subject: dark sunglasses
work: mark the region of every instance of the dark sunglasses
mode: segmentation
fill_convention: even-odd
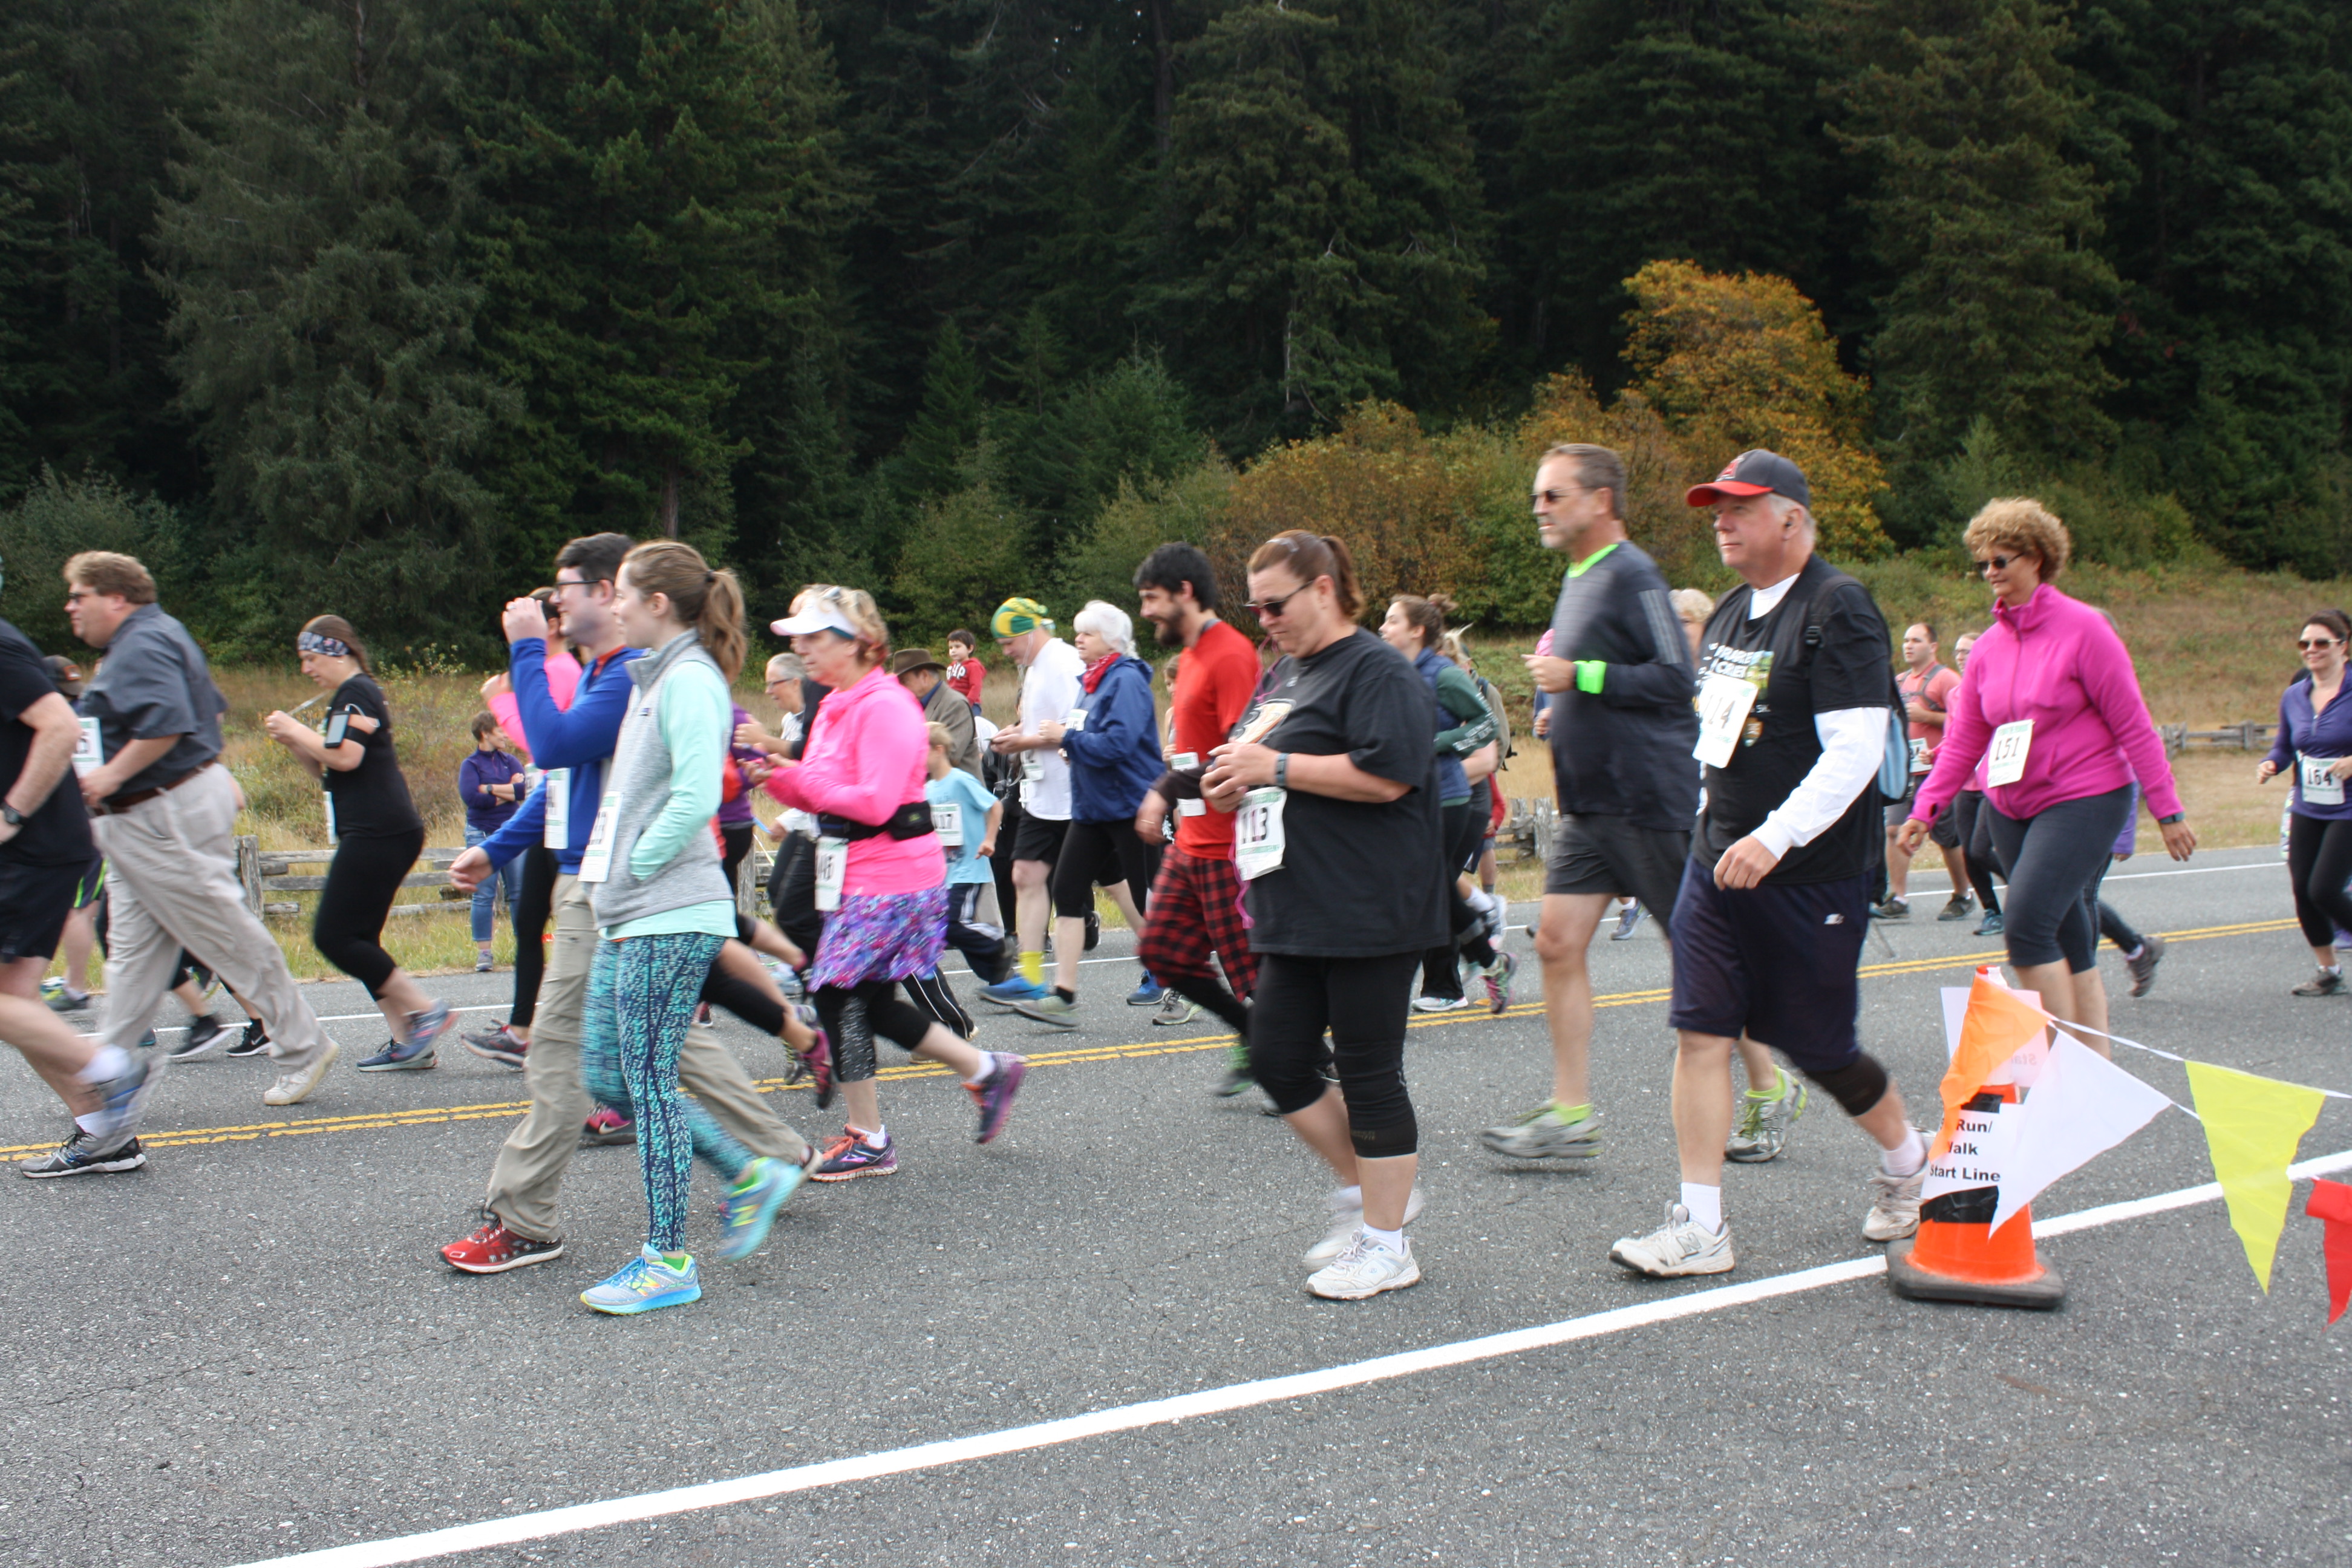
[[[2007,569],[2012,564],[2023,559],[2022,555],[2007,555],[1994,554],[1977,563],[1980,572],[1986,572]]]
[[[1546,506],[1555,506],[1570,495],[1582,492],[1585,487],[1578,486],[1565,489],[1547,489],[1532,492],[1531,499],[1536,504]]]
[[[2305,651],[2323,649],[2336,646],[2344,639],[2336,638],[2327,638],[2313,639],[2298,638],[2296,647]]]
[[[1309,584],[1281,596],[1264,600],[1254,600],[1245,602],[1244,607],[1253,611],[1262,620],[1276,618],[1286,614],[1287,604],[1313,585]]]

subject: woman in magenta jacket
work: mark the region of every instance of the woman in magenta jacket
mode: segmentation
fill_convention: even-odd
[[[2106,616],[2053,587],[2071,552],[2063,523],[2032,499],[2004,499],[1990,502],[1969,522],[1964,541],[1996,595],[1993,625],[1973,646],[1961,685],[1952,695],[1945,742],[1902,829],[1903,846],[1915,850],[1936,816],[1984,762],[1990,833],[2008,880],[2004,938],[2020,988],[2038,993],[2050,1014],[2102,1032],[2108,1026],[2106,998],[2096,967],[2098,889],[2113,843],[2132,812],[2132,779],[2137,775],[2173,858],[2185,861],[2195,847],[2160,740],[2146,708],[2128,653]],[[2105,1042],[2095,1035],[2084,1042],[2106,1055]]]

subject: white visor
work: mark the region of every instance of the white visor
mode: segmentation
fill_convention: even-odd
[[[854,641],[860,635],[851,622],[837,610],[813,609],[772,623],[771,629],[773,634],[784,637],[809,635],[821,631],[831,631]]]

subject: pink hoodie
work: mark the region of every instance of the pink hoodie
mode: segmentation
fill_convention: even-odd
[[[901,805],[924,799],[929,740],[920,704],[896,679],[878,667],[850,687],[832,691],[821,703],[799,765],[777,768],[763,785],[774,798],[790,807],[872,825],[886,821]],[[881,896],[920,891],[944,884],[945,855],[935,833],[900,841],[880,835],[849,843],[843,891],[850,895]]]
[[[582,668],[576,658],[550,642],[542,666],[548,679],[551,696],[557,709],[568,711],[583,675]],[[502,729],[527,759],[530,750],[520,722],[518,700],[509,689],[488,699],[488,706]]]
[[[1911,810],[1913,819],[1931,823],[1946,804],[1971,780],[1998,725],[2026,718],[2033,724],[2022,777],[2017,784],[1986,789],[1993,807],[2012,819],[2029,818],[2054,805],[2120,789],[2137,776],[2152,812],[2162,817],[2183,810],[2159,737],[2142,698],[2129,654],[2106,616],[2044,584],[2018,610],[1996,605],[1994,624],[1971,647],[1961,685],[1951,695],[1945,741]]]

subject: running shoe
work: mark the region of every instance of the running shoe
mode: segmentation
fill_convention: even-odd
[[[2152,987],[2158,966],[2161,962],[2167,945],[2163,938],[2154,935],[2147,935],[2143,938],[2142,949],[2139,956],[2126,960],[2126,967],[2132,978],[2129,994],[2135,998],[2143,997]]]
[[[610,1108],[599,1105],[584,1121],[580,1140],[580,1147],[633,1145],[636,1139],[633,1121]]]
[[[488,950],[479,950],[478,953],[478,958],[474,972],[479,973],[491,972],[494,966],[492,956]]]
[[[720,1225],[722,1238],[715,1251],[721,1260],[735,1260],[748,1256],[763,1245],[776,1214],[809,1174],[809,1165],[765,1156],[755,1158],[722,1200]]]
[[[581,1293],[582,1301],[595,1310],[614,1315],[633,1315],[662,1308],[691,1303],[700,1299],[698,1268],[689,1256],[683,1268],[673,1268],[651,1245],[646,1245],[635,1258],[604,1281]]]
[[[809,1174],[819,1182],[845,1182],[865,1176],[892,1173],[897,1168],[895,1142],[886,1132],[880,1146],[867,1144],[858,1133],[845,1128],[844,1134],[826,1146],[817,1165]]]
[[[1085,916],[1085,938],[1083,951],[1090,952],[1096,950],[1101,939],[1102,926],[1098,911],[1089,910]]]
[[[1517,968],[1515,957],[1507,952],[1498,952],[1495,963],[1482,972],[1482,979],[1487,993],[1490,1014],[1499,1016],[1510,1006],[1513,980]]]
[[[1024,1058],[1007,1053],[987,1053],[995,1067],[991,1076],[980,1085],[966,1085],[979,1110],[979,1122],[973,1141],[985,1145],[1000,1133],[1028,1070]]]
[[[829,1109],[834,1102],[836,1091],[834,1057],[828,1034],[814,1023],[814,1008],[805,1008],[807,1019],[814,1032],[814,1042],[805,1052],[794,1053],[795,1064],[805,1071],[811,1081],[815,1106],[821,1110]]]
[[[511,1230],[492,1210],[483,1209],[478,1226],[467,1237],[441,1247],[440,1254],[452,1268],[473,1274],[494,1274],[556,1259],[564,1254],[562,1240],[541,1241]]]
[[[1422,1279],[1407,1237],[1401,1250],[1394,1250],[1359,1231],[1345,1250],[1327,1266],[1308,1278],[1306,1288],[1309,1294],[1327,1300],[1363,1300],[1385,1291],[1411,1287]]]
[[[1011,1008],[1024,1003],[1031,1003],[1052,994],[1047,987],[1029,983],[1016,972],[1006,976],[1003,980],[982,988],[978,994],[981,999],[996,1005]]]
[[[267,1054],[270,1042],[266,1027],[259,1019],[249,1019],[239,1038],[229,1045],[224,1054],[231,1058],[247,1058]]]
[[[1200,1006],[1171,988],[1164,991],[1159,999],[1158,1007],[1150,1021],[1155,1026],[1181,1026],[1190,1024],[1199,1016]]]
[[[47,1005],[51,1010],[61,1015],[89,1011],[93,1005],[93,996],[88,993],[78,993],[61,988],[56,994],[47,998]]]
[[[169,1053],[170,1058],[176,1061],[192,1059],[208,1054],[228,1031],[217,1019],[208,1014],[191,1019],[184,1040]]]
[[[461,1044],[473,1054],[509,1068],[520,1070],[525,1067],[529,1047],[528,1042],[513,1033],[508,1022],[502,1021],[491,1028],[460,1035]]]
[[[1663,1279],[1729,1272],[1737,1263],[1727,1228],[1717,1233],[1694,1221],[1682,1203],[1668,1205],[1666,1224],[1646,1237],[1620,1238],[1610,1250],[1611,1262],[1647,1277]]]
[[[107,1147],[78,1127],[70,1137],[49,1155],[20,1163],[19,1173],[27,1178],[45,1179],[130,1171],[142,1167],[147,1161],[136,1137]]]
[[[1414,999],[1412,1005],[1414,1010],[1424,1013],[1442,1013],[1466,1009],[1471,1005],[1466,996],[1445,997],[1425,994]]]
[[[2297,996],[2316,997],[2342,994],[2346,989],[2346,982],[2340,969],[2316,969],[2313,979],[2292,989],[2290,994]]]
[[[405,1043],[410,1047],[431,1047],[441,1035],[452,1027],[455,1020],[452,1011],[445,1002],[435,1000],[426,1008],[408,1015],[409,1032]]]
[[[1987,912],[1970,934],[1979,937],[1990,937],[2002,935],[2005,930],[2005,918],[2000,911]]]
[[[1126,1004],[1130,1006],[1140,1007],[1158,1006],[1166,988],[1159,984],[1147,970],[1142,975],[1138,986],[1126,996]]]
[[[1955,921],[1965,919],[1972,912],[1975,907],[1973,898],[1966,893],[1956,893],[1947,903],[1937,916],[1937,921]]]
[[[1218,1099],[1230,1099],[1242,1093],[1253,1086],[1255,1080],[1245,1043],[1237,1038],[1230,1048],[1226,1074],[1212,1093]]]
[[[1344,1254],[1362,1227],[1363,1218],[1360,1197],[1349,1197],[1342,1189],[1332,1192],[1327,1199],[1333,1223],[1326,1237],[1306,1251],[1301,1261],[1310,1268],[1321,1268]],[[1408,1225],[1421,1214],[1424,1205],[1423,1190],[1417,1184],[1410,1191],[1404,1222]]]
[[[437,1066],[437,1055],[429,1043],[387,1041],[383,1048],[356,1063],[357,1070],[364,1072],[429,1070]]]
[[[1924,1161],[1919,1170],[1904,1178],[1885,1173],[1883,1170],[1871,1175],[1874,1203],[1862,1226],[1865,1239],[1874,1242],[1885,1242],[1913,1235],[1917,1230],[1927,1164]]]
[[[1631,939],[1642,922],[1645,911],[1638,902],[1628,906],[1621,906],[1617,925],[1610,939],[1613,942],[1623,942]]]
[[[1907,920],[1910,910],[1907,900],[1902,897],[1891,896],[1881,903],[1872,906],[1870,912],[1872,919],[1884,921],[1897,921]]]
[[[160,1084],[169,1062],[150,1053],[142,1053],[134,1058],[130,1070],[103,1087],[99,1114],[103,1124],[98,1135],[102,1146],[112,1147],[136,1136],[148,1100]]]
[[[1075,1002],[1062,996],[1056,992],[1049,992],[1042,997],[1014,1005],[1013,1010],[1021,1016],[1065,1031],[1078,1028],[1077,1008]]]
[[[281,1074],[262,1097],[266,1105],[278,1106],[298,1103],[308,1097],[323,1079],[329,1068],[340,1056],[340,1046],[331,1039],[308,1066]]]
[[[1592,1158],[1600,1152],[1599,1116],[1591,1111],[1570,1122],[1556,1104],[1548,1103],[1509,1122],[1480,1131],[1480,1142],[1490,1151],[1517,1159]]]
[[[1745,1092],[1741,1097],[1741,1114],[1738,1125],[1726,1141],[1725,1157],[1738,1163],[1768,1163],[1784,1149],[1789,1131],[1807,1108],[1810,1091],[1796,1075],[1782,1073],[1780,1093],[1766,1098]]]

